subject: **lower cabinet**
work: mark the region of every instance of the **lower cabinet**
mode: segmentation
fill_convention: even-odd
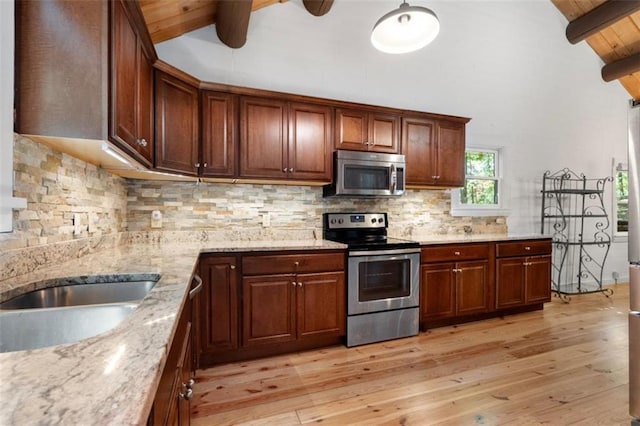
[[[193,395],[194,375],[192,337],[192,318],[191,299],[189,299],[183,307],[172,343],[170,347],[165,365],[156,394],[151,412],[147,424],[152,425],[190,425],[190,401]]]
[[[539,304],[550,301],[551,295],[551,268],[552,262],[551,258],[552,246],[551,240],[544,240],[540,241],[520,241],[496,243],[496,309],[504,309]]]
[[[200,331],[197,352],[199,356],[198,367],[202,368],[223,361],[248,358],[282,352],[285,347],[295,350],[299,347],[313,347],[339,340],[345,333],[345,255],[343,251],[323,252],[293,252],[258,254],[245,253],[235,256],[206,255],[201,257],[199,270],[204,282],[198,315]]]
[[[491,293],[489,259],[490,248],[488,244],[452,244],[428,247],[422,248],[421,287],[421,318],[423,322],[489,312],[491,308]]]
[[[238,273],[238,258],[234,256],[206,256],[201,258],[199,270],[203,281],[203,289],[200,297],[199,324],[200,328],[198,353],[214,354],[226,351],[238,349]]]
[[[332,335],[339,336],[344,334],[345,324],[344,272],[327,272],[326,273],[249,276],[243,278],[243,316],[242,345],[246,347],[267,344],[274,344],[323,335]]]

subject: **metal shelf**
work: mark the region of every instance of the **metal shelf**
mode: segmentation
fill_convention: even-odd
[[[605,185],[612,178],[587,179],[583,173],[579,175],[567,168],[554,173],[548,171],[543,174],[542,197],[541,234],[552,234],[554,247],[552,274],[552,289],[565,303],[571,299],[567,295],[599,292],[609,297],[613,292],[609,289],[603,289],[603,269],[611,244],[611,236],[608,231],[610,224],[603,197]]]

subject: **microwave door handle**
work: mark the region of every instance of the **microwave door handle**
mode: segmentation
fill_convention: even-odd
[[[397,182],[397,177],[396,168],[394,164],[391,164],[390,168],[391,172],[390,181],[390,192],[391,194],[395,193]]]

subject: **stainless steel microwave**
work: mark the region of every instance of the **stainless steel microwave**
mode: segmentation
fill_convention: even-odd
[[[405,156],[398,154],[375,153],[371,152],[338,150],[334,152],[334,179],[331,185],[326,185],[323,189],[323,196],[343,195],[362,196],[395,196],[402,195],[405,190]]]

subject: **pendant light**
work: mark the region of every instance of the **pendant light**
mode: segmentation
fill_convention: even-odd
[[[434,12],[428,8],[417,6],[411,6],[403,0],[403,3],[396,9],[386,14],[379,19],[374,26],[371,36],[371,42],[375,48],[383,52],[395,54],[406,53],[421,49],[435,39],[439,32],[440,26],[439,20]]]

